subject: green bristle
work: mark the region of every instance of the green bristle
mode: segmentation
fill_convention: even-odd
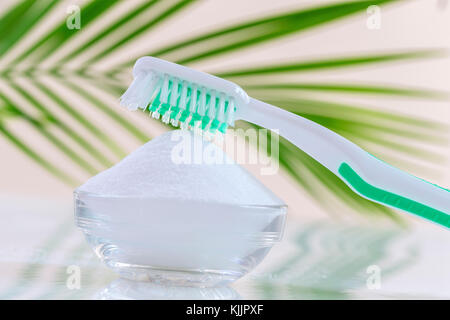
[[[190,115],[189,106],[191,95],[191,88],[188,88],[187,93],[185,109],[182,111],[180,116],[178,120],[182,123],[186,121],[189,117]]]
[[[181,113],[181,115],[179,119],[180,122],[185,122],[186,120],[190,115],[189,109],[188,111],[187,109],[185,110]]]
[[[170,106],[172,105],[168,104],[169,106],[168,110],[170,113],[169,117],[169,121],[176,118],[177,114],[178,116],[179,109],[176,105],[174,106]],[[169,80],[169,92],[167,100],[169,102],[171,101],[172,93],[173,86],[174,84],[172,80]],[[179,91],[179,87],[180,85],[178,83],[177,88],[177,92]],[[179,99],[178,97],[177,100]],[[178,101],[177,102],[178,104]]]
[[[170,115],[170,119],[175,119],[178,114],[180,109],[178,107],[174,106],[170,109],[171,114]]]
[[[196,122],[201,120],[202,118],[198,113],[194,113],[196,114],[193,114],[191,120],[189,124],[190,126],[194,126]]]
[[[160,98],[160,93],[158,93],[154,100],[151,103],[151,105],[149,111],[151,112],[155,112],[159,108],[160,104],[159,96]]]
[[[229,124],[225,121],[219,121],[217,113],[218,111],[220,101],[220,97],[216,95],[214,102],[210,106],[211,98],[211,94],[207,92],[203,99],[204,99],[205,107],[200,110],[199,109],[201,101],[201,89],[197,89],[195,105],[195,111],[191,112],[190,103],[194,95],[192,87],[188,86],[186,94],[186,105],[184,109],[180,109],[180,104],[183,84],[180,80],[177,85],[177,95],[175,100],[171,99],[174,81],[169,79],[168,89],[167,103],[161,104],[161,92],[163,88],[160,89],[158,93],[149,105],[149,112],[156,112],[165,117],[164,122],[168,121],[177,120],[180,124],[184,123],[184,126],[188,125],[193,128],[199,121],[201,130],[208,130],[212,133],[216,133],[218,131],[225,134]],[[214,112],[215,116],[212,118],[208,116],[210,108],[214,108]],[[225,112],[228,110],[229,102],[225,100]],[[200,115],[199,112],[199,111],[205,115]]]
[[[203,116],[201,126],[202,130],[205,130],[210,121],[210,118],[207,116]]]
[[[218,128],[220,124],[220,123],[221,122],[216,119],[214,119],[211,124],[210,128],[210,132],[215,133]]]
[[[160,110],[157,111],[162,115],[164,115],[170,108],[171,107],[169,103],[170,99],[171,92],[173,83],[169,80],[168,83],[168,91],[167,100],[165,104],[164,102],[161,106]]]
[[[162,104],[160,109],[157,111],[162,115],[163,115],[169,110],[170,106],[169,104],[165,103],[163,104]]]
[[[219,128],[219,131],[223,133],[224,134],[225,134],[227,129],[228,125],[227,123],[222,123]]]

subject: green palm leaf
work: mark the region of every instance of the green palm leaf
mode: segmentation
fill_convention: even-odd
[[[400,96],[418,98],[448,98],[448,94],[441,92],[437,92],[429,90],[405,88],[393,86],[364,84],[348,83],[276,83],[274,84],[262,84],[244,85],[246,91],[264,91],[265,93],[270,92],[274,96],[278,96],[287,91],[299,93],[302,92],[324,92],[348,94],[360,94],[375,95]]]
[[[366,9],[368,6],[392,2],[394,0],[377,0],[373,1],[356,1],[347,2],[308,9],[304,9],[297,11],[248,22],[208,33],[161,49],[154,52],[150,52],[149,55],[164,57],[169,54],[176,57],[171,59],[181,64],[186,64],[213,56],[240,49],[291,34],[295,32],[303,31],[332,21]],[[200,48],[197,53],[191,55],[181,53],[187,49],[191,50],[190,46],[196,46]],[[128,61],[128,65],[131,65],[135,59]]]
[[[293,72],[316,71],[326,69],[345,68],[371,64],[376,63],[390,62],[395,61],[409,59],[425,58],[429,57],[438,56],[442,54],[440,51],[419,51],[396,53],[370,55],[366,56],[354,56],[329,59],[324,59],[305,61],[293,62],[285,64],[278,64],[258,67],[235,71],[231,71],[218,74],[218,76],[227,78],[243,76],[268,75],[276,73]]]

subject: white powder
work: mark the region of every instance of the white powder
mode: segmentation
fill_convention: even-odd
[[[178,130],[166,133],[152,140],[139,148],[114,166],[89,179],[85,184],[78,188],[78,191],[87,192],[108,196],[122,196],[160,198],[247,205],[284,205],[282,201],[243,168],[234,162],[218,147],[214,144],[204,140],[199,136],[189,131],[182,131]],[[216,155],[213,163],[203,156],[205,152]],[[193,160],[189,163],[180,163],[180,159],[184,156]],[[186,156],[191,152],[191,157]]]

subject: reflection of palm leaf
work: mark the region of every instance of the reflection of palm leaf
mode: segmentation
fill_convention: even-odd
[[[198,1],[183,0],[147,1],[130,8],[118,0],[104,1],[89,1],[81,8],[82,30],[68,30],[64,16],[55,24],[49,18],[61,13],[61,3],[55,0],[31,1],[16,1],[0,18],[0,32],[4,35],[0,40],[0,72],[2,76],[0,83],[0,134],[44,169],[70,185],[78,183],[87,176],[106,168],[126,154],[128,142],[119,141],[114,131],[119,131],[130,143],[139,144],[148,140],[150,136],[144,127],[136,125],[111,105],[129,84],[121,76],[130,73],[130,68],[138,56],[122,55],[125,59],[112,64],[105,72],[96,66],[135,41],[142,41],[142,36],[150,34],[157,25],[166,21]],[[219,75],[239,83],[255,97],[278,105],[319,123],[364,146],[383,146],[387,156],[393,150],[409,155],[421,157],[431,163],[440,161],[440,155],[423,151],[415,142],[426,142],[437,145],[442,143],[441,132],[446,129],[438,124],[352,105],[335,103],[325,98],[315,99],[304,93],[370,94],[427,98],[442,97],[436,93],[421,90],[363,84],[319,83],[292,83],[272,79],[271,75],[282,76],[286,73],[321,71],[386,62],[429,57],[433,52],[425,51],[336,58],[257,66],[246,69],[232,69]],[[396,0],[373,0],[367,1],[351,1],[294,11],[244,22],[196,35],[191,38],[155,49],[148,54],[187,64],[222,55],[298,32],[310,29],[364,10],[370,5],[389,3]],[[350,206],[360,211],[381,212],[390,216],[390,211],[353,195],[340,181],[307,155],[281,139],[280,152],[280,163],[310,194],[319,199],[324,196],[315,186],[324,185]],[[52,158],[53,153],[41,152],[39,147],[30,144],[26,136],[21,134],[15,125],[25,126],[76,169],[68,173]],[[396,143],[384,135],[399,136],[409,139],[409,143]],[[315,177],[315,182],[302,177],[305,170]],[[85,55],[80,63],[76,58]],[[108,14],[115,9],[115,15]]]
[[[403,232],[397,228],[389,228],[337,225],[312,223],[296,231],[296,236],[292,238],[295,250],[268,273],[264,273],[255,283],[257,291],[263,294],[264,299],[280,298],[289,299],[340,299],[349,298],[351,293],[359,289],[364,290],[368,276],[367,267],[374,265],[382,270],[383,280],[395,274],[404,271],[416,261],[418,256],[416,245],[402,238]],[[396,255],[391,248],[400,244],[405,250],[395,250]]]

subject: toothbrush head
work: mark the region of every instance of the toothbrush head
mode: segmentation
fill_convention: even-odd
[[[143,57],[137,60],[133,70],[134,80],[128,89],[121,97],[121,104],[131,110],[148,110],[153,118],[160,119],[165,123],[184,129],[193,129],[214,134],[218,132],[225,133],[228,126],[233,126],[237,111],[249,103],[249,98],[245,91],[237,85],[229,81],[173,63],[153,57]]]

